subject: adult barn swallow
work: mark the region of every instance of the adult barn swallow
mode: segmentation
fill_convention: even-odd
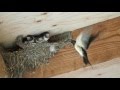
[[[77,40],[71,40],[71,43],[74,45],[75,49],[80,55],[83,59],[83,61],[87,66],[88,64],[91,65],[91,63],[89,61],[87,53],[87,50],[91,42],[95,39],[97,35],[93,36],[91,32],[92,31],[85,30],[81,32],[76,39]]]

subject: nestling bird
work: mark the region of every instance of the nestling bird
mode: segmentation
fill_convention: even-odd
[[[82,31],[78,37],[77,36],[76,41],[74,40],[71,41],[73,44],[75,48],[75,49],[80,55],[83,59],[83,62],[86,64],[84,65],[89,65],[87,64],[91,65],[91,63],[89,61],[87,54],[87,50],[90,44],[95,38],[97,35],[95,36],[92,35],[91,31],[85,30],[83,31]]]
[[[50,33],[48,32],[43,32],[43,33],[35,35],[27,35],[27,36],[23,38],[23,43],[27,43],[25,44],[30,43],[36,43],[40,41],[48,41],[50,38]],[[57,52],[56,46],[54,45],[50,45],[50,51],[53,52]]]
[[[29,43],[27,42],[32,43],[36,43],[43,40],[44,41],[48,41],[48,40],[50,37],[50,33],[48,32],[43,32],[43,33],[35,35],[27,35],[27,36],[23,38],[23,43]]]
[[[48,32],[43,32],[43,33],[36,35],[34,35],[34,36],[36,40],[36,42],[41,41],[41,40],[48,41],[48,40],[50,37],[50,33]]]
[[[60,49],[64,48],[65,45],[71,44],[70,40],[72,37],[71,38],[71,34],[70,32],[67,32],[60,34],[52,36],[51,38],[50,36],[51,41],[52,41],[54,42],[42,41],[42,42],[40,41],[34,44],[34,43],[28,41],[28,43],[23,43],[23,37],[24,39],[23,35],[20,35],[16,38],[15,43],[17,45],[22,48],[14,51],[12,51],[12,52],[6,49],[4,49],[0,44],[0,52],[2,56],[6,66],[7,66],[7,69],[9,73],[9,77],[14,78],[22,78],[24,73],[27,71],[34,70],[39,67],[43,64],[45,64],[49,62],[49,59],[53,57]],[[31,40],[30,38],[27,39]]]

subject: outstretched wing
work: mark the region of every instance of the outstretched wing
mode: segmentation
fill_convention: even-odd
[[[77,45],[78,45],[84,48],[85,50],[88,49],[92,41],[93,42],[94,41],[99,34],[99,33],[93,35],[91,31],[89,30],[84,30],[84,31],[80,33],[81,34],[77,37],[76,41]]]

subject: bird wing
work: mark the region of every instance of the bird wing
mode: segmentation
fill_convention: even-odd
[[[84,31],[80,33],[81,34],[77,37],[76,41],[77,45],[78,45],[85,49],[85,50],[88,49],[92,41],[94,41],[99,34],[100,33],[98,33],[94,35],[92,34],[91,30],[84,30]]]
[[[90,37],[91,39],[91,33],[89,33],[84,31],[80,33],[76,40],[76,44],[80,46],[86,50],[88,48]]]

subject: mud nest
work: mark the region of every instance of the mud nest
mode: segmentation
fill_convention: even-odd
[[[16,43],[19,47],[23,47],[17,50],[11,51],[7,49],[5,49],[2,47],[0,47],[0,50],[3,57],[5,63],[7,67],[8,72],[9,71],[11,79],[12,78],[20,78],[22,77],[24,72],[31,70],[33,70],[39,67],[43,64],[45,64],[49,62],[49,58],[53,57],[61,48],[65,48],[63,47],[68,44],[73,44],[71,43],[72,35],[71,37],[71,32],[66,32],[64,33],[53,36],[52,35],[48,41],[42,41],[42,40],[36,43],[29,43],[25,44],[22,42],[23,36],[18,36],[16,39]],[[50,46],[54,46],[56,50],[56,52],[51,52],[50,50]]]

